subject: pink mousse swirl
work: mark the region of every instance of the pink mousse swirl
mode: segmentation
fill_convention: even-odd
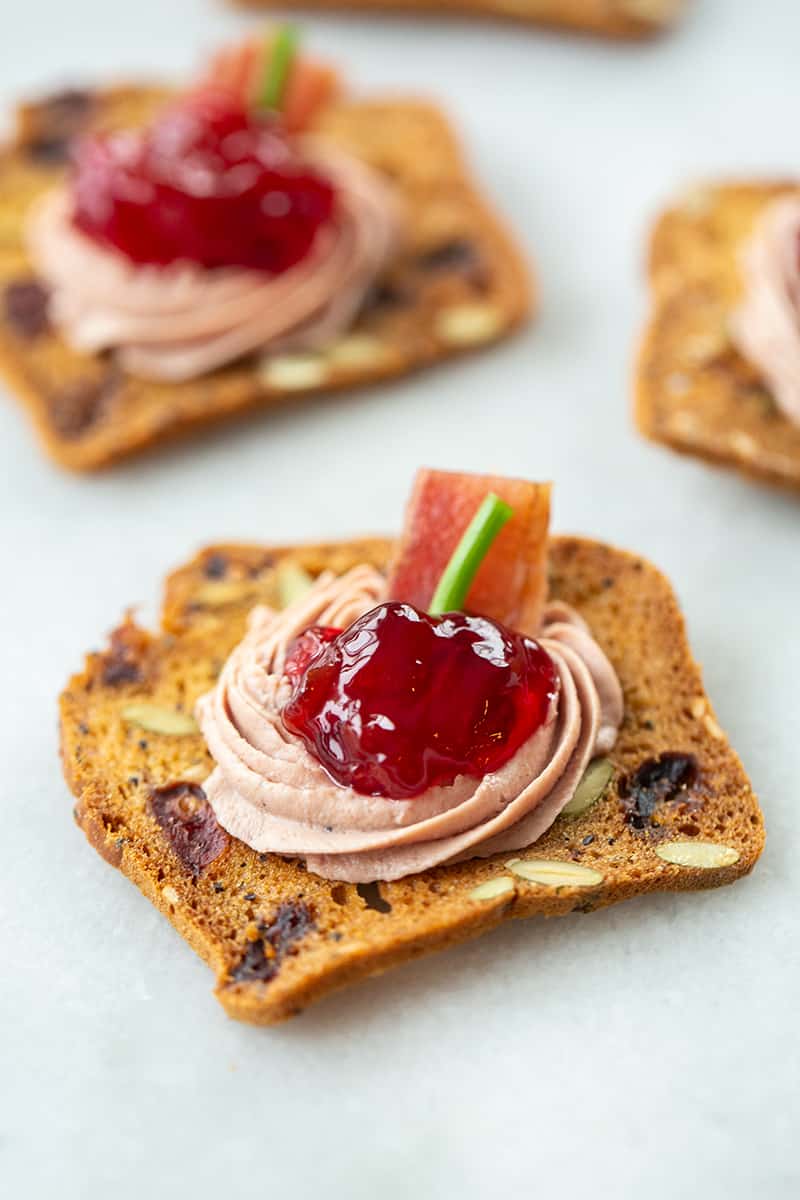
[[[166,266],[140,265],[90,239],[73,224],[70,192],[64,187],[44,195],[34,207],[28,220],[27,241],[34,267],[51,290],[50,317],[67,342],[79,352],[94,353],[115,349],[123,369],[143,378],[173,382],[195,378],[253,352],[311,351],[323,348],[350,328],[371,286],[397,250],[402,229],[398,204],[392,188],[366,165],[322,143],[307,142],[304,152],[307,160],[330,177],[338,192],[334,218],[319,230],[309,255],[278,276],[241,268],[208,269],[186,261]]]
[[[364,795],[334,782],[300,740],[286,730],[280,716],[292,690],[283,670],[288,645],[310,625],[345,626],[385,599],[385,577],[363,564],[339,577],[324,572],[304,597],[279,613],[263,606],[252,610],[247,634],[229,658],[214,689],[198,701],[197,716],[216,767],[203,786],[220,825],[255,850],[303,857],[309,870],[329,879],[357,882],[397,879],[438,865],[527,847],[544,833],[567,804],[591,759],[613,747],[623,713],[623,696],[615,671],[580,617],[565,605],[553,604],[547,610],[537,639],[555,663],[560,685],[544,723],[502,768],[481,778],[466,775],[405,800]]]
[[[800,196],[794,195],[778,199],[770,203],[758,221],[741,254],[741,270],[744,286],[743,299],[731,322],[731,335],[738,349],[760,372],[771,391],[778,407],[789,420],[800,424]]]

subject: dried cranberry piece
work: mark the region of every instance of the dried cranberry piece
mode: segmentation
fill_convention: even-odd
[[[229,841],[229,835],[218,823],[202,788],[195,784],[182,782],[150,791],[150,804],[152,813],[165,834],[173,851],[195,877],[222,853]]]
[[[260,939],[250,943],[243,957],[231,973],[231,978],[237,982],[248,982],[255,981],[268,982],[278,973],[278,965],[273,956],[267,957],[264,944]]]
[[[138,682],[141,677],[139,665],[135,662],[123,658],[117,659],[111,658],[102,671],[102,682],[108,686],[116,686],[121,684]]]
[[[474,243],[465,238],[458,238],[442,243],[420,254],[417,260],[419,267],[424,270],[433,272],[444,271],[470,271],[476,267],[480,261],[478,252]]]
[[[264,938],[278,954],[284,955],[290,946],[304,936],[314,925],[313,914],[308,905],[301,901],[284,902],[278,907],[271,923],[262,930]]]
[[[37,279],[21,279],[6,285],[4,296],[4,314],[7,322],[17,334],[31,341],[49,330],[48,310],[49,292]]]
[[[240,962],[231,973],[231,978],[237,982],[255,981],[268,982],[276,975],[284,958],[296,950],[296,943],[315,927],[313,912],[307,904],[301,901],[288,901],[279,906],[271,923],[260,927],[262,939],[251,943]]]
[[[411,306],[416,301],[416,293],[408,286],[387,280],[383,280],[372,285],[366,295],[361,309],[362,315],[367,316],[373,313],[379,314],[383,312]]]
[[[42,166],[60,166],[69,162],[72,140],[75,135],[85,127],[94,111],[95,99],[91,93],[76,89],[69,89],[50,96],[29,110],[33,128],[24,143],[24,151],[30,160]]]
[[[148,644],[148,636],[129,618],[111,633],[109,650],[101,657],[100,677],[103,684],[111,687],[126,683],[140,682],[144,677],[144,662]]]
[[[634,829],[641,830],[655,824],[653,817],[656,810],[662,804],[675,801],[695,785],[699,777],[699,768],[694,755],[674,752],[665,752],[657,757],[643,762],[632,775],[621,778],[619,785],[619,793],[625,813],[625,820]]]
[[[90,117],[95,104],[95,98],[92,93],[83,89],[69,88],[49,95],[38,107],[38,114],[44,126],[53,131],[63,132],[67,129],[73,130]]]
[[[224,577],[228,568],[228,560],[225,555],[218,553],[212,553],[205,561],[203,565],[203,571],[206,577],[210,579],[220,579]]]
[[[48,402],[51,422],[59,434],[66,438],[76,438],[86,433],[98,422],[118,393],[122,385],[122,378],[118,370],[112,365],[102,375],[82,381],[78,380],[51,395]]]
[[[45,137],[32,140],[26,144],[25,151],[29,159],[42,166],[64,166],[70,161],[71,139],[64,137]]]

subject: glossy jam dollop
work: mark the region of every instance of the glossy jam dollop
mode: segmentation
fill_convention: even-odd
[[[377,606],[341,632],[321,627],[309,629],[291,645],[284,670],[294,688],[281,716],[287,729],[300,737],[333,780],[360,793],[398,799],[412,798],[433,786],[450,784],[460,774],[480,777],[501,767],[544,722],[558,686],[556,669],[549,655],[535,642],[485,618],[456,613],[434,618],[407,604],[393,602]]]
[[[310,250],[317,230],[332,216],[335,192],[330,182],[300,160],[275,118],[252,116],[226,91],[215,89],[193,94],[168,110],[143,132],[125,132],[89,137],[76,144],[72,189],[75,225],[91,239],[120,251],[137,264],[165,265],[180,260],[190,260],[206,268],[240,267],[278,274],[302,260]]]

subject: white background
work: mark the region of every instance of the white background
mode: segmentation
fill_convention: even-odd
[[[798,1195],[798,927],[800,502],[642,443],[629,422],[630,358],[646,305],[640,267],[647,224],[675,189],[706,174],[791,173],[800,169],[800,6],[796,0],[697,0],[683,29],[655,45],[620,47],[467,21],[314,20],[313,45],[342,63],[355,86],[431,93],[458,118],[477,171],[539,267],[544,311],[535,327],[496,352],[387,388],[248,421],[93,478],[69,477],[43,458],[16,403],[0,403],[2,880],[0,1018],[0,1178],[8,1197],[325,1196],[340,1198],[559,1196],[780,1198]],[[152,619],[163,574],[211,539],[308,539],[396,529],[413,470],[421,462],[556,480],[556,529],[585,532],[641,551],[670,573],[681,598],[711,696],[763,799],[769,845],[753,876],[721,892],[639,900],[592,916],[511,925],[478,942],[408,967],[324,1002],[290,1025],[264,1032],[229,1022],[211,996],[212,975],[131,885],[92,853],[76,830],[57,759],[55,703],[59,687],[132,601]],[[204,0],[1,0],[0,102],[67,82],[188,71],[201,52],[248,21]]]

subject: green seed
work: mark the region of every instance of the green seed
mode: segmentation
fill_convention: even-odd
[[[656,852],[661,859],[673,865],[708,869],[729,866],[737,862],[740,856],[739,852],[735,849],[724,845],[699,841],[675,841],[662,844],[656,848]]]
[[[563,886],[578,887],[594,886],[603,882],[603,875],[598,871],[575,863],[556,860],[523,859],[511,863],[510,868],[513,874],[528,881],[558,888]]]
[[[287,562],[278,567],[277,576],[277,583],[280,607],[286,608],[303,598],[313,585],[313,578],[298,564]]]
[[[480,884],[469,892],[468,898],[477,901],[490,900],[514,891],[514,882],[506,876],[500,876]]]
[[[572,798],[562,811],[562,815],[577,817],[586,811],[603,796],[614,774],[614,767],[608,758],[600,758],[592,761],[587,768],[578,785]]]
[[[126,722],[137,726],[149,732],[175,736],[183,736],[199,733],[199,728],[193,717],[189,714],[147,702],[136,702],[126,705],[121,711],[122,719]]]

